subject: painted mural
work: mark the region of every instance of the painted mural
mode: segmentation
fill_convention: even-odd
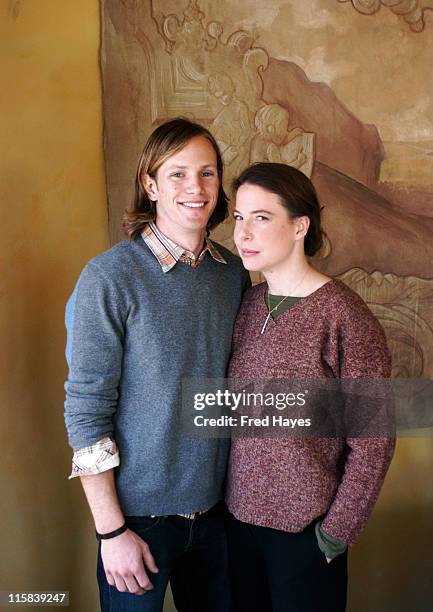
[[[341,278],[364,298],[383,324],[393,356],[394,376],[433,378],[433,100],[433,78],[430,66],[433,55],[433,1],[421,0],[293,0],[268,3],[197,0],[103,0],[102,5],[103,32],[102,61],[104,92],[105,148],[112,242],[120,240],[120,216],[131,198],[136,161],[147,135],[161,122],[181,114],[205,124],[217,138],[225,164],[225,184],[228,190],[231,181],[249,162],[276,161],[293,165],[312,178],[323,206],[327,242],[315,262],[322,271]],[[234,250],[230,220],[216,230],[214,238]]]

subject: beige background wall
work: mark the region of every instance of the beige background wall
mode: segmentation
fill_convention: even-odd
[[[108,246],[108,233],[102,151],[101,83],[98,65],[99,17],[97,0],[56,1],[46,0],[0,0],[1,97],[0,106],[1,241],[0,318],[2,349],[0,353],[0,404],[2,419],[0,434],[0,519],[1,531],[0,590],[63,589],[71,590],[73,612],[97,610],[92,526],[77,482],[67,482],[70,458],[62,423],[63,381],[65,375],[63,309],[66,300],[85,261]],[[433,449],[432,439],[399,440],[397,453],[379,503],[364,536],[351,555],[350,612],[404,611],[425,612],[431,609],[431,517],[433,513],[433,490],[431,472]]]
[[[62,419],[65,335],[63,321],[64,304],[84,263],[108,245],[106,202],[102,152],[101,88],[98,68],[99,20],[98,2],[94,0],[55,1],[47,0],[14,1],[0,0],[0,46],[1,50],[0,91],[1,239],[0,322],[1,330],[0,403],[2,419],[0,446],[0,518],[1,530],[0,589],[67,589],[71,590],[74,612],[95,610],[93,546],[91,525],[77,482],[67,482],[70,459]]]

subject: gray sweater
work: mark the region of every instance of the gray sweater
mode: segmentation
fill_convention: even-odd
[[[90,261],[83,271],[67,306],[66,323],[68,333],[67,358],[70,370],[66,384],[65,421],[71,446],[75,450],[91,445],[106,436],[114,436],[120,452],[120,466],[116,470],[116,486],[123,512],[127,515],[160,515],[192,512],[209,507],[222,498],[228,451],[228,440],[187,438],[179,432],[180,424],[182,378],[224,377],[230,353],[233,327],[243,292],[250,282],[240,259],[219,245],[218,249],[227,261],[227,265],[217,262],[208,253],[197,269],[180,263],[164,275],[158,261],[140,237],[133,241],[124,241]]]

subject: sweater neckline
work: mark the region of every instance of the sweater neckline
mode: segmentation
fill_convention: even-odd
[[[275,319],[271,316],[269,322],[274,326],[278,325],[278,321],[285,316],[290,316],[300,308],[305,306],[305,304],[314,299],[326,288],[337,283],[336,279],[331,278],[330,280],[325,283],[320,287],[308,295],[301,298],[290,308],[282,313]],[[265,301],[265,294],[268,289],[268,284],[264,282],[261,288],[260,297],[259,301],[261,310],[263,310],[263,316],[266,317],[269,313],[267,305]]]

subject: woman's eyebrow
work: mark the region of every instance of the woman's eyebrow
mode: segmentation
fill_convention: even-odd
[[[249,215],[250,214],[265,213],[269,215],[273,215],[274,213],[271,212],[264,209],[258,209],[260,210],[256,210],[250,211]],[[236,212],[240,214],[242,214],[240,210],[234,209],[234,212]]]

